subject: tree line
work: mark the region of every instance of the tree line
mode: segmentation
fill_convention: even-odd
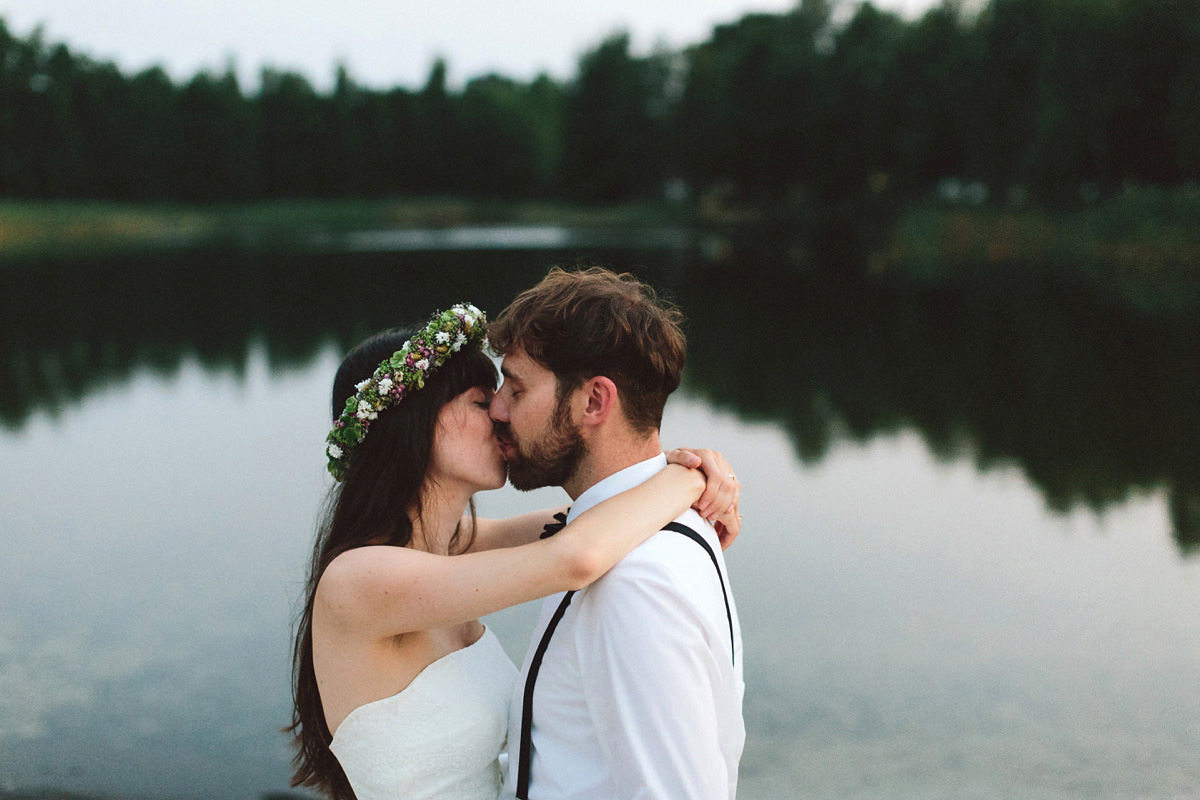
[[[203,72],[177,84],[159,67],[131,75],[34,34],[15,37],[0,19],[0,197],[25,199],[74,198],[201,203],[286,198],[329,198],[448,194],[497,199],[545,198],[608,203],[664,196],[783,210],[825,199],[916,198],[947,184],[973,186],[978,200],[1074,203],[1102,197],[1130,182],[1174,187],[1200,180],[1200,4],[1193,0],[994,0],[972,11],[951,0],[911,21],[864,3],[841,15],[835,0],[802,0],[787,14],[751,14],[714,29],[707,40],[685,48],[634,54],[627,34],[609,36],[580,58],[575,76],[560,81],[544,75],[526,82],[491,73],[452,89],[442,60],[434,63],[422,88],[367,89],[339,66],[331,89],[320,93],[302,74],[266,69],[254,90],[243,89],[233,71]]]

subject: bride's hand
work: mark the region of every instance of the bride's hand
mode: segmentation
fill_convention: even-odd
[[[706,449],[676,448],[666,453],[668,462],[691,468],[698,468],[705,474],[706,487],[693,507],[707,520],[713,523],[718,535],[722,549],[727,549],[740,532],[740,516],[737,512],[740,492],[740,485],[731,467],[719,452]]]

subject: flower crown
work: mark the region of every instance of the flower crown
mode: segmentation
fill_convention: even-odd
[[[346,400],[345,409],[326,438],[329,473],[339,482],[344,478],[353,449],[363,441],[370,425],[380,412],[397,404],[410,393],[424,387],[426,379],[440,368],[450,356],[461,350],[463,346],[483,342],[486,337],[486,314],[470,303],[460,303],[443,312],[436,313],[427,326],[416,333],[388,358],[381,362],[370,378],[356,385],[357,393]]]

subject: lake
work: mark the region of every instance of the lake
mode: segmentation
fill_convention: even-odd
[[[930,271],[865,265],[789,243],[752,245],[675,230],[621,236],[619,232],[481,228],[455,231],[363,231],[344,237],[311,237],[304,246],[185,249],[89,260],[41,260],[0,265],[0,793],[37,789],[169,800],[261,798],[287,789],[290,631],[320,503],[330,483],[323,466],[330,380],[343,351],[367,334],[467,299],[494,313],[553,264],[597,263],[634,272],[677,300],[689,318],[689,362],[683,386],[666,408],[664,443],[719,448],[743,482],[744,533],[727,556],[745,635],[747,740],[739,798],[1173,798],[1200,794],[1200,303],[1075,264],[952,264]],[[483,516],[563,503],[557,489],[523,495],[508,488],[477,498]],[[536,609],[530,604],[488,618],[514,659],[522,657]]]

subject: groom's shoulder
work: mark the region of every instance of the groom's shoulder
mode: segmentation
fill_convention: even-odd
[[[672,575],[687,575],[698,571],[706,574],[712,570],[712,561],[705,549],[695,539],[674,530],[664,528],[630,553],[612,569],[610,573],[632,578],[640,574],[650,573],[668,577]],[[673,521],[693,531],[700,536],[720,560],[720,545],[714,529],[696,511],[690,510]]]
[[[674,520],[693,530],[710,546],[713,556],[695,540],[674,530],[661,530],[633,551],[601,578],[582,591],[581,604],[587,608],[642,608],[650,615],[669,609],[676,614],[689,607],[694,610],[695,618],[723,622],[725,615],[723,580],[714,571],[713,558],[717,559],[720,571],[724,571],[723,559],[715,531],[697,514],[691,512]]]

